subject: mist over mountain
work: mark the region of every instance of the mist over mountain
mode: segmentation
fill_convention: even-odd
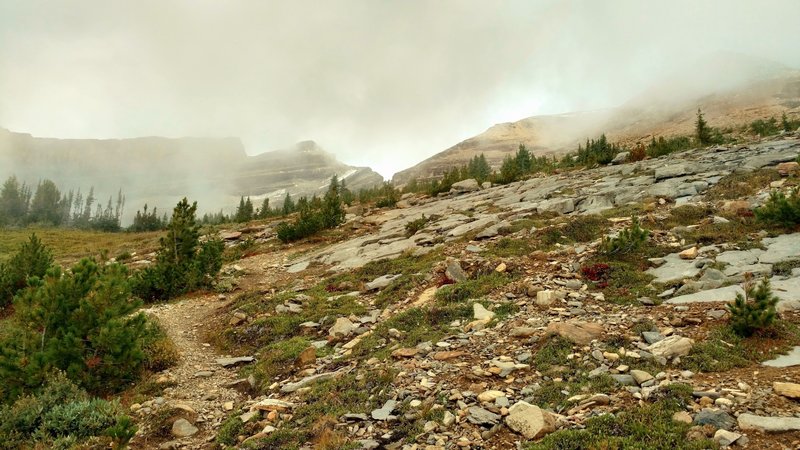
[[[259,200],[266,196],[278,205],[288,191],[293,197],[322,193],[331,177],[336,174],[354,189],[369,187],[382,182],[383,178],[369,168],[354,167],[340,162],[312,141],[302,142],[291,148],[248,156],[239,138],[179,138],[147,137],[128,139],[63,139],[34,137],[29,134],[0,129],[0,179],[14,175],[34,186],[39,180],[50,179],[63,189],[88,189],[93,186],[101,201],[121,188],[127,199],[123,222],[145,203],[164,209],[169,208],[179,199],[185,196],[198,201],[201,211],[213,212],[223,208],[227,213],[236,206],[239,196],[250,196]]]
[[[754,120],[780,116],[785,112],[792,117],[800,116],[800,70],[796,70],[776,62],[734,53],[715,53],[658,79],[654,84],[617,107],[552,115],[531,116],[514,122],[496,124],[483,132],[430,157],[414,166],[396,173],[393,177],[394,183],[403,184],[415,178],[422,180],[436,178],[452,167],[466,164],[472,157],[483,153],[494,168],[499,167],[504,157],[515,152],[520,144],[524,144],[537,155],[560,155],[576,149],[579,144],[604,134],[612,141],[628,145],[649,141],[654,136],[692,135],[696,112],[699,107],[715,127],[740,127]]]

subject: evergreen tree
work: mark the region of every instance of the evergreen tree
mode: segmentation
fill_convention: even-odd
[[[195,216],[197,206],[196,202],[190,205],[185,197],[175,207],[167,229],[167,235],[160,239],[160,247],[155,264],[139,272],[133,282],[135,294],[145,300],[168,299],[197,288],[209,286],[221,268],[224,245],[219,239],[209,239],[201,245],[199,229]]]
[[[63,216],[60,211],[60,206],[61,195],[55,184],[50,180],[45,179],[38,186],[31,202],[28,220],[31,223],[37,223],[48,224],[58,226],[61,222]]]
[[[10,176],[4,183],[0,195],[0,225],[13,224],[20,223],[24,220],[27,213],[28,205],[25,195],[25,184],[21,185],[15,176]]]
[[[530,152],[529,152],[524,144],[520,144],[517,152],[515,157],[515,161],[517,165],[518,173],[521,175],[529,174],[532,170],[532,157]]]
[[[270,211],[269,198],[265,196],[264,200],[263,198],[262,204],[258,211],[257,219],[265,219],[269,217],[270,213]]]
[[[282,209],[282,213],[285,217],[286,216],[294,212],[295,210],[295,206],[293,201],[289,193],[287,192],[286,196],[283,203]]]
[[[324,228],[333,228],[345,222],[345,215],[346,215],[340,193],[340,186],[338,181],[338,177],[334,175],[331,180],[328,190],[325,195],[323,202],[321,214],[322,214],[322,222]]]
[[[132,224],[128,229],[129,231],[136,232],[156,231],[164,229],[167,225],[166,218],[162,218],[158,216],[157,208],[153,208],[152,212],[148,212],[148,205],[144,204],[143,211],[137,211]]]
[[[49,249],[43,245],[34,232],[29,238],[28,242],[24,243],[16,254],[5,264],[0,264],[0,308],[9,304],[16,293],[27,286],[29,277],[43,277],[53,263],[53,258]]]
[[[695,133],[698,141],[701,145],[709,145],[712,141],[712,136],[710,128],[704,118],[702,111],[698,108],[697,113]]]

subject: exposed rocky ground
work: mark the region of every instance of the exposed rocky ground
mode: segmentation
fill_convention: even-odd
[[[797,448],[800,444],[800,267],[800,232],[763,225],[751,216],[773,191],[798,185],[799,137],[790,133],[777,139],[743,146],[699,149],[655,159],[539,177],[495,188],[464,181],[440,199],[406,195],[394,210],[354,211],[343,228],[316,241],[288,247],[277,244],[267,229],[254,242],[236,232],[225,235],[233,245],[260,246],[256,255],[238,261],[219,284],[231,293],[187,299],[151,310],[168,325],[184,355],[180,365],[158,376],[168,387],[150,401],[130,406],[145,425],[133,447],[355,448],[434,449],[575,448]],[[726,306],[751,278],[770,278],[781,316],[772,330],[743,340],[730,331]],[[603,238],[630,227],[632,215],[650,232],[646,246],[629,255],[603,254]],[[239,369],[224,368],[215,360],[224,355],[248,358]]]

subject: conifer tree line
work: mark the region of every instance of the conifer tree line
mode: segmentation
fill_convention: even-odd
[[[244,223],[253,220],[265,219],[275,217],[284,217],[307,208],[311,205],[316,208],[323,201],[314,194],[310,200],[305,196],[296,201],[288,191],[280,207],[272,207],[269,198],[265,197],[262,201],[260,206],[256,209],[250,197],[241,196],[238,206],[234,214],[230,217],[221,212],[214,214],[205,214],[200,221],[204,224],[218,224],[230,222]],[[335,190],[340,200],[347,205],[352,204],[356,197],[347,187],[345,180],[338,181],[338,175],[333,175],[328,191],[335,185]]]
[[[0,189],[0,226],[22,226],[33,224],[61,227],[68,227],[106,231],[120,231],[120,219],[125,206],[125,197],[120,189],[116,196],[109,196],[108,201],[103,203],[96,197],[93,186],[85,195],[79,190],[61,191],[52,180],[46,179],[41,181],[34,187],[18,180],[14,175],[5,181]]]

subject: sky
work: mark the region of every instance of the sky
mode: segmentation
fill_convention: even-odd
[[[0,127],[44,137],[77,138],[116,138],[146,136],[235,136],[241,138],[249,154],[284,148],[302,140],[314,140],[346,163],[373,168],[387,177],[496,124],[534,116],[617,106],[677,69],[691,71],[691,62],[718,52],[737,52],[800,68],[800,0],[651,1],[641,0],[578,1],[452,0],[327,0],[323,1],[199,0],[0,0]]]

